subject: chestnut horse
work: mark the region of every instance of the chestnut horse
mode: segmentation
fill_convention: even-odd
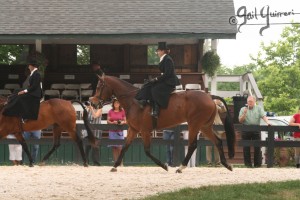
[[[66,131],[70,136],[77,144],[79,148],[84,164],[84,166],[87,166],[87,159],[86,159],[83,147],[83,143],[81,139],[77,134],[76,129],[76,114],[75,110],[70,101],[59,99],[52,99],[45,101],[41,102],[40,107],[38,118],[37,120],[29,120],[22,124],[19,117],[10,117],[2,115],[3,110],[5,109],[5,104],[8,99],[4,97],[0,97],[0,139],[5,137],[9,134],[14,134],[19,142],[22,146],[29,159],[29,166],[33,166],[33,161],[28,149],[28,147],[22,135],[22,131],[27,131],[40,130],[48,127],[53,124],[53,146],[49,152],[45,155],[41,162],[43,164],[50,156],[60,145],[60,139],[62,131]],[[95,144],[95,138],[92,132],[88,119],[88,115],[86,110],[84,106],[81,102],[77,101],[72,101],[78,103],[82,106],[84,111],[83,116],[85,126],[87,130],[89,140],[93,144]]]
[[[217,137],[213,132],[213,123],[217,111],[216,106],[211,97],[207,94],[201,91],[194,91],[190,90],[171,94],[168,106],[166,109],[161,109],[157,123],[157,129],[164,129],[169,127],[173,127],[179,124],[186,122],[188,123],[189,138],[188,141],[188,152],[177,172],[181,173],[186,166],[190,158],[197,146],[197,136],[200,131],[206,135],[214,144],[218,149],[220,156],[221,162],[227,169],[232,170],[232,167],[227,162],[223,151],[222,140]],[[101,104],[113,95],[117,97],[122,107],[125,109],[127,122],[129,127],[125,144],[123,147],[119,157],[111,171],[117,171],[117,168],[120,164],[126,151],[138,133],[140,133],[144,144],[144,150],[147,156],[151,158],[155,163],[163,168],[163,169],[168,170],[168,166],[164,164],[150,153],[151,131],[153,130],[151,112],[151,108],[148,104],[145,108],[141,108],[135,98],[138,89],[129,83],[115,77],[109,76],[104,75],[100,76],[96,92],[94,96],[90,98],[90,101],[95,104]],[[224,125],[225,129],[229,153],[229,158],[234,157],[235,134],[232,121],[228,110]],[[215,96],[214,98],[220,99],[228,109],[225,101],[220,97]]]

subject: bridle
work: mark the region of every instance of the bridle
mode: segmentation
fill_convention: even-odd
[[[99,104],[101,108],[102,108],[104,104],[104,100],[102,100],[101,96],[102,98],[102,96],[105,85],[106,85],[104,79],[103,80],[101,83],[100,88],[100,92],[98,96],[96,96],[99,100],[98,106]],[[98,85],[97,88],[99,88]]]
[[[103,99],[102,98],[103,91],[105,86],[106,86],[106,81],[105,83],[104,77],[101,82],[98,83],[97,88],[101,89],[100,90],[100,92],[98,96],[95,97],[99,100],[99,103],[96,105],[100,105],[101,109],[105,104],[105,103]],[[118,97],[119,99],[124,98],[126,97],[132,93],[133,93],[139,90],[140,89],[138,89],[130,91],[125,94],[119,95]]]

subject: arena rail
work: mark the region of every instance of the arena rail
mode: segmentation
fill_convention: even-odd
[[[235,124],[235,130],[240,132],[243,131],[264,131],[268,132],[268,137],[265,141],[261,141],[241,140],[236,144],[239,146],[256,146],[265,147],[268,149],[267,160],[267,167],[269,168],[273,167],[274,157],[274,149],[277,147],[300,147],[300,141],[281,141],[275,140],[275,132],[290,132],[299,131],[299,127],[287,126],[270,126],[248,125]],[[174,140],[167,140],[160,138],[152,138],[152,144],[156,144],[165,145],[170,144],[174,146],[173,152],[174,154],[174,163],[177,167],[181,162],[180,157],[180,150],[182,146],[187,145],[187,140],[184,140],[180,133],[187,130],[187,124],[183,124],[172,128],[168,128],[168,130],[172,130],[175,132],[174,136]],[[93,124],[92,128],[96,129],[105,130],[116,130],[114,129],[123,130],[127,130],[128,126],[126,125],[99,124],[98,124]],[[52,144],[53,140],[52,138],[43,138],[39,140],[35,139],[26,140],[28,144]],[[101,138],[99,144],[100,145],[124,144],[124,140],[111,140],[107,138]],[[198,146],[202,146],[213,145],[210,141],[200,138],[197,143]],[[77,128],[77,134],[81,137],[81,131],[85,128],[82,121],[78,119]],[[3,139],[5,140],[0,140],[0,144],[17,144],[17,141],[13,139]],[[69,138],[61,138],[61,144],[73,143],[73,141]],[[142,138],[137,137],[133,142],[133,144],[142,144]],[[217,130],[224,130],[223,126],[219,125],[213,127]],[[227,146],[226,140],[223,140],[223,145]],[[84,140],[85,144],[88,140]]]

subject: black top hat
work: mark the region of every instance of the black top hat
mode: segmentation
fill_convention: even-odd
[[[158,46],[157,50],[169,50],[169,48],[167,46],[166,42],[158,42]]]
[[[28,63],[26,64],[31,65],[35,67],[38,68],[39,66],[36,60],[37,59],[29,59]]]

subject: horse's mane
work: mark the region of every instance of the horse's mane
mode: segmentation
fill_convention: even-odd
[[[137,88],[130,83],[117,77],[111,76],[107,76],[107,75],[104,77],[112,79],[116,81],[118,81],[122,83],[122,85],[124,85],[130,89],[139,89]]]

